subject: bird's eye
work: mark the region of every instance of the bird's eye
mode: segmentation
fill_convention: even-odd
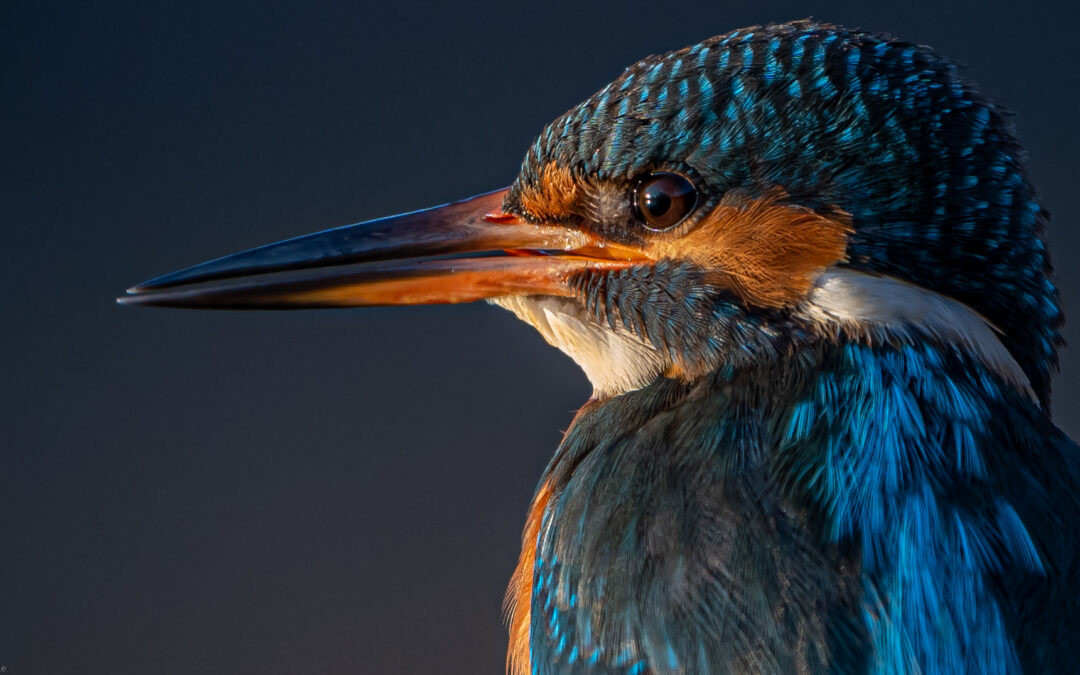
[[[658,231],[671,229],[685,219],[692,211],[696,203],[697,195],[693,184],[685,177],[679,174],[670,172],[656,172],[644,177],[638,184],[635,191],[635,199],[636,207],[647,228]]]

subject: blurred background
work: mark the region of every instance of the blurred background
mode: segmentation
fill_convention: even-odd
[[[112,299],[134,282],[219,255],[309,231],[436,204],[509,184],[526,148],[542,125],[608,82],[635,60],[750,24],[810,17],[883,31],[928,44],[963,64],[988,95],[1013,110],[1035,182],[1054,217],[1049,235],[1068,314],[1067,339],[1080,345],[1080,215],[1075,198],[1080,167],[1076,10],[1055,0],[910,3],[849,1],[432,3],[426,2],[139,2],[7,5],[2,15],[0,116],[3,324],[0,334],[0,664],[9,673],[501,673],[506,645],[499,604],[518,551],[525,510],[541,470],[590,387],[575,366],[507,312],[482,305],[335,312],[209,313],[119,308]],[[1075,437],[1079,435],[1080,349],[1065,350],[1056,387],[1056,420]]]

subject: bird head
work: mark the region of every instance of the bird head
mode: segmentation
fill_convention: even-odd
[[[507,307],[582,365],[600,396],[618,394],[663,376],[692,379],[712,370],[797,354],[801,346],[818,339],[891,342],[930,338],[972,352],[1000,374],[1045,401],[1056,359],[1061,317],[1041,232],[1046,216],[1025,176],[1018,147],[1001,110],[981,97],[951,63],[928,49],[883,36],[808,21],[738,30],[671,53],[646,58],[544,128],[527,152],[520,173],[509,188],[436,208],[319,232],[220,258],[136,285],[120,302],[126,304],[218,308],[338,307],[487,301]]]

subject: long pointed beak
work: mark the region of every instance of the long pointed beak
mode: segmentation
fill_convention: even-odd
[[[644,261],[639,252],[600,241],[596,236],[574,227],[528,223],[500,210],[507,190],[499,190],[442,206],[302,236],[244,251],[158,277],[133,287],[117,302],[127,305],[236,309],[253,308],[271,309],[450,303],[465,302],[506,295],[573,295],[571,276],[586,269],[627,267]]]

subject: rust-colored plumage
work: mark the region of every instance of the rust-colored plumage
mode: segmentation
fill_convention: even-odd
[[[766,307],[784,307],[796,304],[810,291],[814,279],[823,269],[844,259],[848,236],[852,231],[848,215],[840,211],[823,214],[805,207],[784,202],[784,194],[777,189],[761,199],[741,199],[737,196],[727,197],[688,232],[675,232],[675,238],[655,240],[647,248],[647,256],[653,259],[693,260],[703,268],[714,271],[718,285],[728,287],[748,304]]]
[[[531,594],[536,547],[536,543],[542,519],[552,494],[550,483],[546,482],[540,486],[533,500],[523,533],[521,554],[507,590],[504,606],[509,625],[510,638],[507,656],[507,670],[510,675],[526,675],[530,672],[529,642]]]
[[[554,163],[549,163],[542,169],[539,184],[522,191],[520,198],[522,207],[531,215],[540,220],[557,221],[574,212],[579,200],[579,182],[567,168],[558,166]]]

